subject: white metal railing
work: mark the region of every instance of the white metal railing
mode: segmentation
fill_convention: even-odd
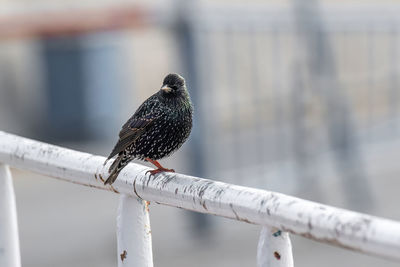
[[[107,166],[102,166],[105,158],[35,141],[9,134],[0,131],[0,161],[15,168],[27,170],[71,182],[121,194],[117,223],[118,247],[118,266],[153,266],[152,258],[150,225],[146,200],[203,213],[212,214],[263,226],[259,242],[257,258],[259,267],[272,266],[293,266],[290,240],[288,232],[333,245],[395,260],[400,262],[400,223],[393,221],[333,207],[273,192],[240,186],[174,173],[165,173],[151,177],[146,174],[148,167],[132,163],[125,168],[112,186],[104,186],[103,181],[107,174]],[[6,165],[0,165],[0,266],[20,266],[19,249],[15,204],[10,173]]]

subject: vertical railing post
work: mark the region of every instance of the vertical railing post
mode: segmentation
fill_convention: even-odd
[[[0,163],[0,266],[5,267],[21,267],[18,230],[17,220],[16,205],[11,173],[8,166]]]
[[[287,232],[284,232],[275,228],[264,226],[261,232],[257,252],[257,267],[294,267],[293,261],[291,241]]]
[[[123,195],[120,198],[117,221],[118,254],[118,266],[121,267],[125,266],[134,267],[153,267],[151,232],[148,208],[148,203],[140,199],[136,199]]]

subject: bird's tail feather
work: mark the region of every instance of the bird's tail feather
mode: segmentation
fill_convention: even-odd
[[[111,185],[116,180],[119,173],[120,172],[115,172],[111,174],[110,175],[104,183],[104,185],[110,184]]]
[[[117,177],[122,169],[128,164],[129,160],[126,159],[123,155],[119,155],[113,162],[110,167],[109,170],[110,175],[104,183],[104,185],[110,184],[111,185],[117,178]]]

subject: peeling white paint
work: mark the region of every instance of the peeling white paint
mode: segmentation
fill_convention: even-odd
[[[118,211],[117,222],[117,236],[118,244],[117,248],[118,254],[118,267],[122,267],[126,266],[133,267],[153,267],[151,232],[149,216],[147,203],[143,200],[121,195]]]
[[[230,218],[250,223],[276,228],[322,242],[362,252],[400,261],[400,223],[395,221],[371,216],[329,206],[273,192],[240,186],[193,177],[175,173],[162,173],[152,177],[144,175],[149,168],[141,165],[132,163],[123,169],[113,186],[104,186],[103,182],[107,177],[107,168],[109,164],[103,166],[104,158],[55,146],[0,132],[0,161],[20,169],[28,170],[72,182],[101,189],[108,190],[163,204],[186,209]]]
[[[293,261],[291,241],[290,242],[289,234],[278,229],[266,226],[261,229],[260,237],[257,250],[257,267],[294,267]]]
[[[9,168],[5,165],[0,163],[0,267],[20,267],[21,265],[19,244],[18,229],[16,207],[12,178]]]

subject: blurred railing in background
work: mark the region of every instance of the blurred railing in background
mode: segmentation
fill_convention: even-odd
[[[358,6],[332,5],[320,7],[313,0],[295,4],[292,7],[246,6],[233,7],[229,5],[195,7],[188,15],[189,31],[193,39],[193,54],[187,53],[195,67],[197,98],[197,114],[201,116],[197,134],[204,149],[205,176],[236,177],[236,183],[271,187],[275,186],[281,190],[296,185],[298,194],[319,198],[318,189],[321,174],[334,171],[333,177],[343,178],[343,188],[348,198],[348,206],[363,210],[372,208],[373,201],[366,177],[369,172],[365,165],[371,165],[372,144],[398,141],[399,111],[398,78],[399,28],[398,5],[362,7]],[[377,164],[387,164],[390,160],[383,158]]]

